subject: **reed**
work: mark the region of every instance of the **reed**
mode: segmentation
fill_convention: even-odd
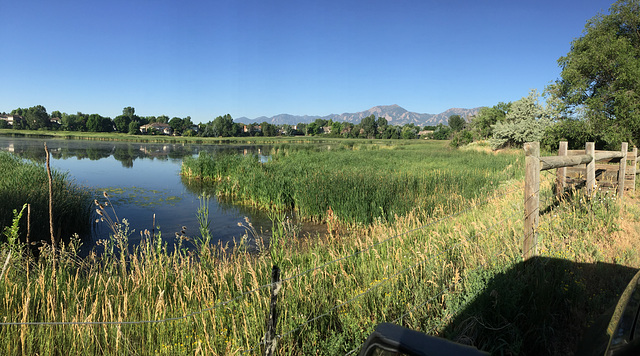
[[[217,195],[230,196],[267,210],[286,211],[292,210],[303,219],[322,221],[326,219],[328,211],[332,211],[339,220],[348,224],[369,224],[375,220],[392,221],[398,216],[402,216],[414,211],[420,211],[427,217],[433,216],[436,208],[444,208],[445,213],[462,209],[469,199],[481,198],[495,189],[501,181],[520,176],[522,170],[515,169],[522,158],[517,154],[494,155],[490,153],[474,151],[463,152],[449,149],[441,142],[430,142],[410,144],[370,143],[351,144],[316,146],[280,146],[273,149],[269,161],[261,162],[254,156],[234,156],[202,154],[196,158],[184,159],[181,173],[184,177],[215,182]]]
[[[49,201],[48,178],[44,165],[23,160],[7,152],[0,152],[0,170],[2,174],[0,184],[0,226],[10,226],[13,210],[21,208],[23,204],[27,203],[31,204],[31,234],[49,242],[49,235]],[[91,195],[88,190],[74,183],[66,174],[54,170],[52,192],[53,196],[54,226],[54,232],[57,238],[68,238],[75,233],[87,235],[90,230],[91,224]],[[22,219],[20,227],[22,241],[25,239],[27,219]]]

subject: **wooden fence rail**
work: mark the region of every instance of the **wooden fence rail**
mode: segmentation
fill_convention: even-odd
[[[556,178],[556,195],[559,199],[567,190],[568,185],[567,178],[568,171],[566,167],[572,167],[584,165],[585,187],[587,194],[592,195],[597,185],[596,174],[596,161],[620,162],[618,166],[602,166],[598,169],[601,177],[605,176],[604,172],[608,170],[617,170],[617,176],[616,185],[618,198],[623,199],[625,188],[627,181],[629,190],[635,190],[635,182],[637,158],[637,148],[634,147],[632,154],[628,154],[628,143],[622,143],[620,151],[596,151],[594,142],[587,142],[584,150],[568,150],[568,142],[562,141],[559,148],[558,156],[551,156],[541,157],[539,142],[529,142],[524,145],[526,166],[524,198],[525,212],[523,250],[523,257],[527,259],[537,255],[537,232],[539,221],[539,206],[540,172],[552,169],[557,169]],[[627,169],[627,160],[631,160],[630,169]],[[626,178],[631,174],[631,179]]]

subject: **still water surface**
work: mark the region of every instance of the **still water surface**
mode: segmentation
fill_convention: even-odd
[[[159,227],[164,239],[171,244],[175,239],[175,233],[181,231],[182,226],[187,226],[187,236],[197,236],[199,227],[196,217],[202,187],[192,184],[184,185],[179,174],[182,158],[186,156],[195,156],[204,151],[211,153],[229,151],[239,154],[261,154],[268,151],[269,146],[219,144],[213,145],[140,143],[82,140],[19,138],[0,136],[0,149],[11,152],[21,157],[41,162],[45,161],[44,144],[45,140],[51,153],[51,167],[66,173],[77,183],[90,189],[98,201],[104,201],[103,190],[108,193],[119,219],[127,219],[133,231],[130,240],[133,244],[140,241],[140,231],[153,230],[154,224]],[[245,234],[246,229],[238,223],[246,225],[246,216],[256,228],[268,234],[271,224],[264,213],[257,210],[222,202],[211,196],[209,204],[210,223],[214,239],[227,243]],[[109,229],[102,222],[94,225],[92,240],[108,237]]]

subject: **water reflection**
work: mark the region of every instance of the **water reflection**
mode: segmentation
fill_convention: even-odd
[[[226,144],[207,145],[184,143],[176,144],[50,139],[45,139],[52,156],[51,164],[54,169],[68,172],[73,179],[95,192],[95,198],[101,201],[103,191],[108,191],[120,219],[125,218],[129,221],[131,229],[135,230],[130,240],[133,244],[141,240],[138,232],[159,227],[167,241],[172,243],[175,232],[181,231],[181,226],[187,226],[187,232],[193,236],[199,231],[196,213],[200,203],[198,197],[203,193],[212,195],[209,210],[214,239],[225,243],[240,237],[246,232],[242,226],[247,216],[258,231],[268,233],[272,224],[262,212],[230,202],[217,201],[212,187],[201,183],[188,183],[179,176],[182,159],[188,156],[195,156],[202,152],[214,154],[260,154],[264,160],[267,156],[261,154],[271,152],[271,146],[232,145]],[[44,139],[4,137],[0,135],[0,149],[11,152],[21,157],[43,163],[46,159],[43,145]],[[109,237],[109,228],[97,223],[92,234],[93,240]]]
[[[132,168],[135,160],[139,159],[180,160],[187,156],[196,156],[201,152],[224,154],[257,154],[266,157],[263,153],[267,153],[272,148],[267,145],[258,146],[221,144],[209,145],[184,143],[180,144],[120,142],[114,142],[54,139],[46,139],[52,159],[63,160],[71,158],[97,160],[112,157],[119,162],[126,168]],[[45,140],[41,139],[22,138],[0,137],[0,149],[14,153],[21,157],[43,163],[46,159],[42,144]]]

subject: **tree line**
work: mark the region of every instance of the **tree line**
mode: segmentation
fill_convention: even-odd
[[[316,136],[321,135],[329,137],[380,139],[413,139],[418,138],[422,130],[427,130],[429,138],[442,139],[449,139],[452,131],[444,125],[421,127],[412,123],[401,125],[390,125],[386,118],[373,115],[364,117],[359,124],[320,119],[307,123],[275,125],[267,122],[246,124],[235,122],[229,114],[217,117],[213,120],[206,123],[194,124],[189,116],[184,118],[163,116],[139,116],[135,114],[135,108],[129,106],[122,109],[122,114],[113,119],[96,114],[85,114],[80,112],[71,114],[54,111],[49,114],[41,104],[30,108],[19,108],[11,111],[10,115],[22,117],[10,126],[6,120],[0,120],[0,128],[6,128],[36,130],[52,130],[86,132],[117,132],[135,135],[143,134],[140,130],[141,126],[154,123],[167,124],[171,129],[173,135],[186,136],[213,137],[274,136]],[[157,130],[150,128],[146,134],[162,134]],[[460,116],[455,115],[459,121],[465,122]]]

